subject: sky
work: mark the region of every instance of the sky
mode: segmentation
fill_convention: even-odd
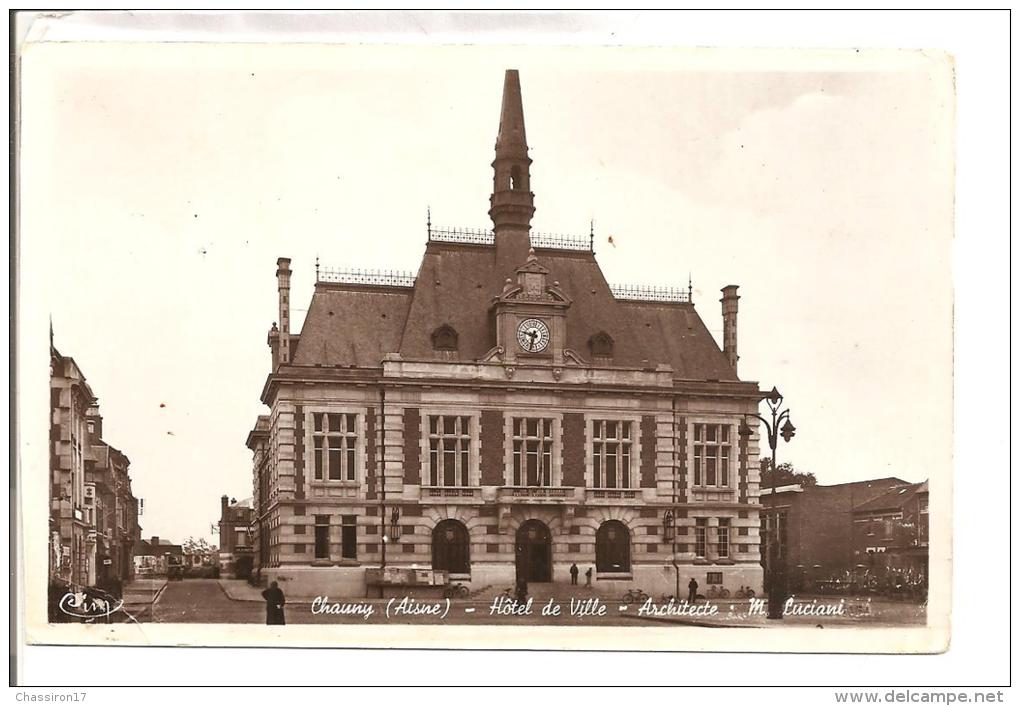
[[[427,207],[435,225],[487,228],[492,159],[505,68],[520,69],[538,231],[585,235],[594,218],[597,258],[610,282],[684,286],[693,279],[695,307],[721,342],[720,287],[740,285],[739,375],[783,392],[799,432],[778,454],[825,484],[890,476],[916,481],[949,473],[952,444],[952,337],[953,95],[951,67],[941,55],[916,52],[732,52],[618,49],[355,47],[40,44],[24,54],[19,268],[21,333],[34,357],[20,394],[39,401],[25,423],[45,429],[45,349],[51,317],[57,348],[80,364],[102,407],[107,440],[130,457],[134,494],[145,499],[143,536],[214,538],[221,493],[239,499],[251,496],[251,457],[244,441],[258,414],[267,412],[259,398],[271,361],[265,337],[276,314],[276,258],[292,258],[292,328],[299,331],[314,283],[314,265],[416,270],[425,248]],[[47,459],[29,448],[23,473]]]

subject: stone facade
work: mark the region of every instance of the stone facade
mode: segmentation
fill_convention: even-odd
[[[421,268],[413,281],[319,278],[301,333],[289,331],[290,259],[278,260],[279,321],[269,332],[272,367],[261,397],[268,408],[247,438],[252,453],[256,568],[262,580],[280,580],[288,596],[366,596],[366,568],[415,567],[442,570],[474,590],[501,590],[518,580],[568,582],[570,565],[592,570],[594,590],[612,596],[636,586],[656,596],[696,578],[700,585],[749,586],[760,592],[757,430],[747,439],[737,433],[742,417],[757,412],[759,386],[736,378],[736,287],[725,290],[727,351],[720,351],[687,296],[618,295],[608,286],[590,249],[544,242],[529,231],[534,207],[518,75],[508,71],[496,149],[491,234],[472,242],[431,232]],[[675,518],[675,536],[667,537],[666,512]]]

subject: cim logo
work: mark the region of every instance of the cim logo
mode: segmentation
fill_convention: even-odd
[[[84,592],[67,592],[59,601],[58,608],[68,616],[85,619],[106,617],[120,609],[123,604],[122,600],[115,604],[103,598],[87,596]]]

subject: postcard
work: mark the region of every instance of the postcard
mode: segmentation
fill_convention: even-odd
[[[326,646],[927,653],[945,650],[950,637],[952,453],[952,293],[954,68],[949,55],[923,51],[743,50],[589,47],[42,41],[28,43],[20,59],[18,252],[20,477],[26,631],[35,644]]]

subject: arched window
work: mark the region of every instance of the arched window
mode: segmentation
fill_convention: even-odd
[[[631,571],[630,550],[630,533],[624,524],[616,520],[610,520],[603,523],[596,532],[596,571],[603,572],[626,573]]]
[[[444,570],[451,574],[470,574],[470,558],[469,553],[470,543],[468,531],[462,523],[456,520],[445,520],[437,524],[432,534],[432,569],[437,570]]]
[[[521,185],[521,177],[520,168],[516,165],[511,168],[510,182],[510,186],[511,190],[517,190]]]
[[[455,351],[458,347],[458,334],[451,326],[444,324],[432,332],[432,340],[433,346],[436,350],[447,351]]]
[[[602,358],[611,358],[613,355],[613,349],[614,341],[606,332],[600,331],[589,338],[589,346],[593,357]]]

